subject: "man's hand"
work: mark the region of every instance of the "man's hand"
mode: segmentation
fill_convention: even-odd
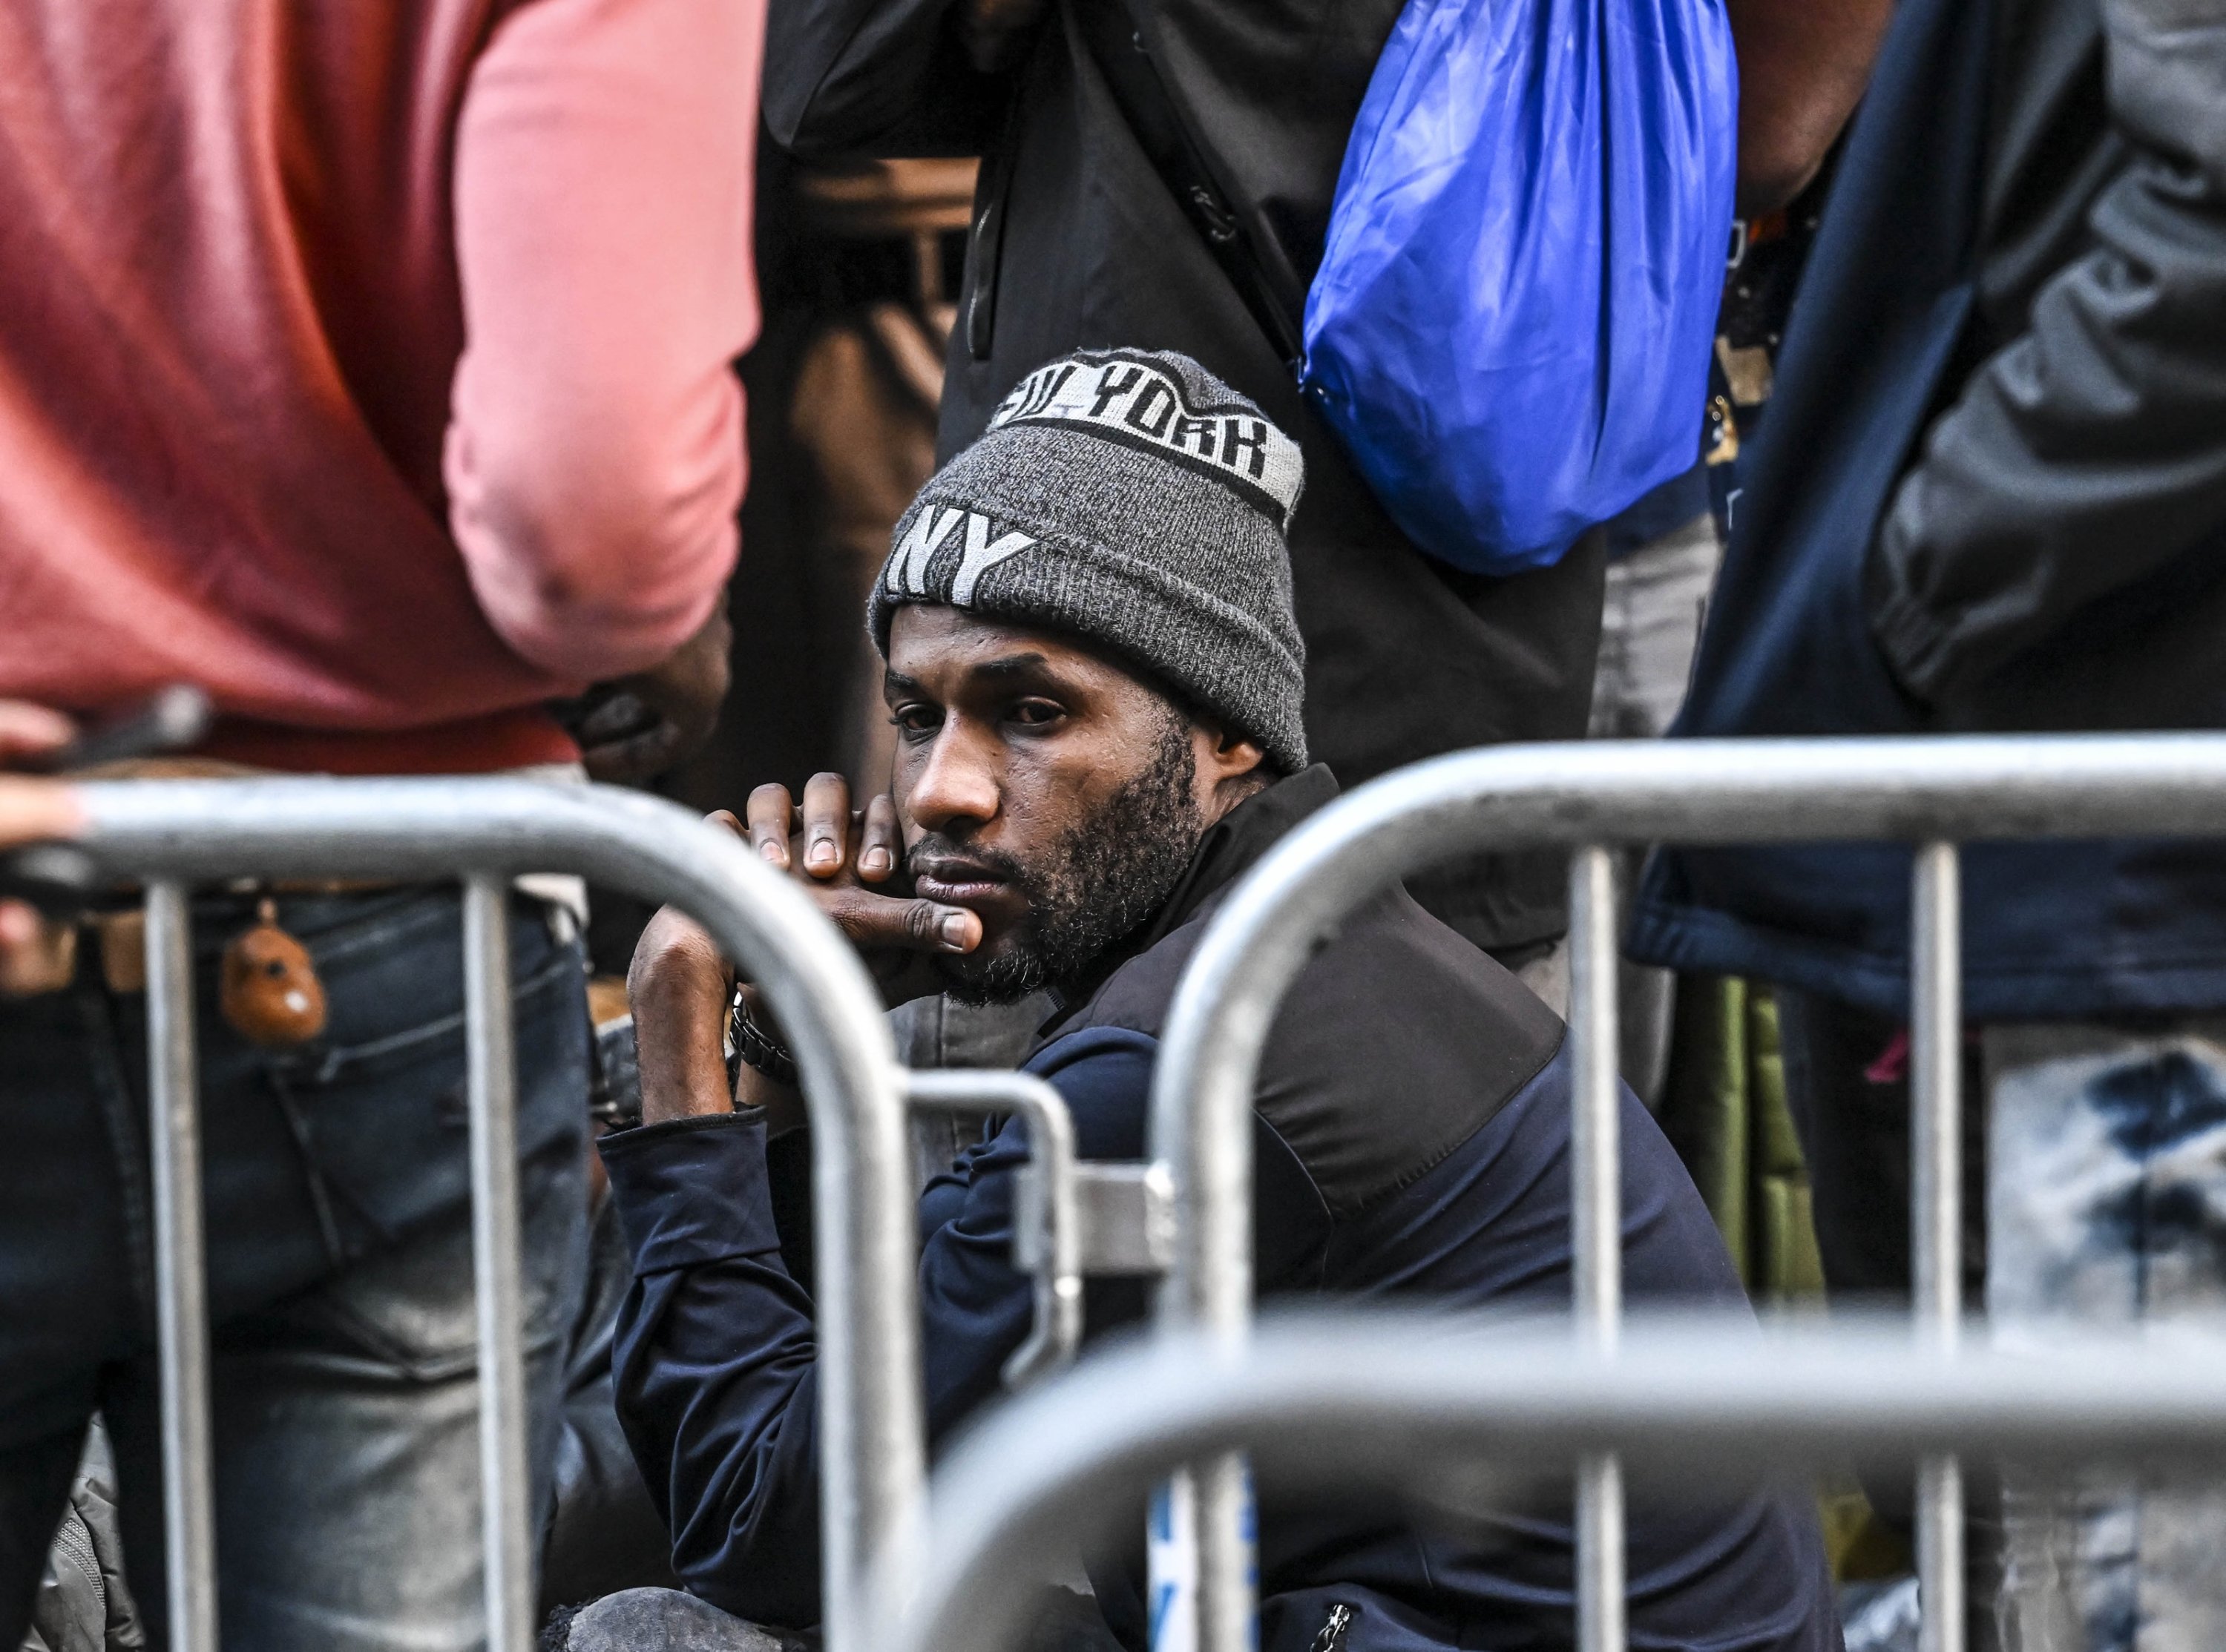
[[[75,736],[75,727],[71,719],[49,708],[22,702],[0,699],[0,770],[15,766],[26,759],[47,756],[61,749]]]
[[[701,629],[663,663],[647,671],[612,683],[574,728],[590,778],[607,783],[638,783],[661,773],[702,747],[712,733],[730,684],[731,631],[724,594]]]
[[[724,810],[709,816],[710,821],[749,839],[766,860],[804,882],[817,906],[853,941],[891,1006],[942,990],[943,983],[929,964],[934,955],[970,952],[982,940],[981,919],[972,912],[911,897],[900,879],[903,848],[892,799],[883,794],[862,811],[852,811],[848,783],[839,775],[822,773],[808,783],[800,810],[784,786],[763,785],[747,800],[748,827]],[[735,973],[709,934],[691,918],[669,905],[656,913],[639,944],[627,976],[634,1018],[645,1123],[726,1111],[731,1108],[723,1059],[724,1022],[735,988]],[[768,1086],[746,1070],[743,1081],[752,1102],[766,1102]]]
[[[903,847],[893,799],[885,793],[872,798],[863,811],[853,811],[848,781],[837,773],[820,773],[807,783],[800,810],[785,787],[772,784],[754,791],[747,804],[748,837],[764,859],[804,880],[820,910],[840,927],[861,953],[890,1006],[942,991],[944,982],[931,966],[933,956],[970,953],[982,943],[982,919],[971,911],[914,897],[901,876]]]
[[[724,1057],[725,1022],[734,988],[734,972],[707,931],[678,909],[665,905],[656,913],[639,940],[627,975],[627,994],[635,1025],[637,1061],[645,1125],[731,1110]],[[722,812],[713,821],[738,829],[733,816]]]
[[[55,781],[0,777],[0,851],[25,843],[73,836],[82,827],[82,813],[70,788]],[[47,708],[19,702],[0,700],[0,769],[60,750],[75,735],[70,719]],[[38,975],[40,960],[53,941],[36,910],[22,901],[0,899],[0,991],[9,990],[9,984]]]

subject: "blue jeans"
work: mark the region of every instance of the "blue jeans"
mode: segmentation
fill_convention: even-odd
[[[2061,1327],[2115,1327],[2157,1343],[2156,1358],[2174,1358],[2173,1323],[2217,1330],[2226,1316],[2226,1020],[2214,1015],[2140,1031],[2070,1025],[1991,1027],[1984,1036],[1989,1104],[1988,1312],[1998,1341],[2044,1346]],[[2226,1546],[2226,1496],[2215,1476],[2099,1471],[2041,1477],[2007,1465],[2003,1471],[2004,1578],[2000,1608],[2004,1652],[2207,1652],[2226,1645],[2226,1583],[2218,1565]]]
[[[325,1035],[290,1052],[250,1047],[218,1017],[217,964],[225,943],[252,919],[250,902],[220,895],[195,902],[197,1001],[213,1358],[217,1530],[222,1635],[226,1648],[315,1647],[341,1652],[468,1650],[484,1643],[458,895],[450,888],[279,899],[278,920],[311,949],[331,1007]],[[71,989],[0,1007],[0,1649],[16,1645],[91,1414],[104,1413],[116,1443],[130,1579],[159,1645],[164,1615],[143,999],[107,991],[90,956]],[[535,1506],[545,1501],[565,1332],[577,1304],[584,1262],[587,1026],[580,948],[554,933],[538,903],[518,900],[512,909]]]

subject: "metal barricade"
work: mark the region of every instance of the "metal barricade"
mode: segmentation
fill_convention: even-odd
[[[1574,1138],[1575,1304],[1580,1337],[1599,1355],[1613,1350],[1620,1318],[1615,866],[1609,846],[1886,839],[1916,845],[1911,890],[1913,1237],[1917,1321],[1945,1357],[1954,1351],[1960,1319],[1960,842],[1976,839],[2226,835],[2226,736],[2189,735],[1596,743],[1505,747],[1460,753],[1393,772],[1339,800],[1294,829],[1235,889],[1193,954],[1167,1022],[1153,1096],[1149,1151],[1173,1184],[1176,1244],[1157,1312],[1166,1331],[1198,1333],[1225,1358],[1242,1353],[1251,1312],[1251,1092],[1276,1006],[1313,949],[1346,912],[1407,874],[1462,852],[1530,846],[1568,846],[1574,1093]],[[1199,1528],[1195,1643],[1204,1652],[1250,1652],[1254,1608],[1243,1531],[1246,1494],[1241,1458],[1226,1453],[1190,1465]],[[1579,1646],[1582,1652],[1623,1652],[1622,1488],[1614,1456],[1600,1453],[1579,1467]],[[1934,1454],[1921,1465],[1918,1535],[1926,1652],[1962,1652],[1962,1494],[1953,1458]]]
[[[912,1169],[904,1102],[963,1095],[1028,1109],[1053,1215],[1072,1200],[1071,1128],[1036,1088],[983,1075],[906,1076],[898,1065],[880,1000],[853,951],[805,895],[737,840],[666,803],[607,789],[485,779],[142,781],[84,785],[85,848],[106,874],[145,883],[154,1190],[171,1636],[179,1652],[215,1652],[217,1642],[207,1312],[188,886],[245,877],[461,880],[463,896],[471,1186],[480,1366],[488,1645],[497,1652],[526,1652],[534,1637],[529,1564],[535,1511],[527,1506],[514,1073],[506,917],[510,880],[524,873],[565,872],[690,912],[765,990],[793,1043],[817,1141],[815,1176],[826,1637],[832,1652],[861,1652],[860,1627],[848,1613],[868,1559],[913,1554],[924,1466]],[[1053,1306],[1032,1361],[1039,1368],[1072,1345],[1080,1299],[1067,1253],[1045,1264],[1043,1292]]]
[[[1625,1460],[1673,1476],[1679,1488],[1745,1486],[1784,1468],[1987,1452],[2044,1468],[2084,1460],[2226,1467],[2226,1339],[2175,1336],[2172,1358],[2129,1341],[2022,1354],[1911,1338],[1906,1327],[1793,1326],[1765,1334],[1749,1318],[1701,1315],[1683,1324],[1631,1325],[1615,1351],[1570,1337],[1565,1325],[1527,1327],[1504,1320],[1466,1327],[1441,1315],[1345,1311],[1283,1317],[1237,1351],[1192,1330],[1098,1356],[1008,1408],[954,1448],[932,1482],[926,1586],[906,1608],[881,1597],[869,1636],[877,1652],[1008,1652],[1036,1606],[1039,1581],[1176,1463],[1242,1450],[1287,1486],[1435,1495],[1439,1507],[1475,1508],[1479,1486],[1461,1471],[1561,1471],[1573,1460]]]
[[[965,1112],[982,1110],[1014,1114],[1026,1119],[1030,1133],[1031,1165],[1019,1188],[1015,1261],[1031,1274],[1034,1285],[1034,1319],[1030,1337],[1008,1358],[1000,1375],[1008,1387],[1019,1389],[1072,1362],[1083,1333],[1084,1236],[1078,1214],[1080,1174],[1076,1159],[1073,1123],[1064,1100],[1045,1079],[1018,1071],[970,1069],[908,1072],[907,1097],[914,1108]]]

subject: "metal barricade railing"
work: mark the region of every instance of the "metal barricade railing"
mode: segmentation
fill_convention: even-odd
[[[815,1128],[827,1636],[832,1652],[861,1652],[866,1564],[938,1598],[949,1579],[919,1573],[923,1460],[913,1206],[904,1105],[1009,1108],[1028,1117],[1036,1164],[1019,1223],[1038,1280],[1038,1331],[1008,1373],[1017,1382],[1062,1360],[1078,1337],[1082,1272],[1165,1272],[1159,1319],[1192,1350],[1250,1372],[1251,1086],[1277,1003],[1318,940],[1349,910],[1409,872],[1467,849],[1520,845],[1571,846],[1576,1291],[1584,1352],[1612,1356],[1620,1319],[1613,844],[1899,840],[1918,844],[1912,890],[1915,1225],[1918,1315],[1943,1360],[1954,1354],[1960,1306],[1958,841],[1973,838],[2226,834],[2226,737],[2195,736],[1544,745],[1466,753],[1388,775],[1306,822],[1239,884],[1192,959],[1163,1039],[1145,1165],[1076,1166],[1065,1114],[1046,1086],[1020,1075],[903,1073],[862,968],[806,898],[731,836],[638,795],[503,780],[138,782],[86,785],[86,848],[107,872],[147,883],[150,1059],[173,1633],[183,1652],[213,1649],[215,1617],[188,884],[245,876],[458,880],[464,885],[474,1234],[485,1407],[490,1646],[512,1652],[529,1642],[512,1058],[507,1019],[506,886],[516,874],[559,870],[691,912],[762,985],[793,1039]],[[1192,1468],[1199,1535],[1197,1642],[1208,1652],[1242,1652],[1251,1638],[1243,1458],[1218,1447]],[[1585,1652],[1620,1652],[1622,1499],[1615,1456],[1603,1446],[1580,1465],[1580,1642]],[[1929,1652],[1960,1652],[1960,1492],[1952,1458],[1935,1453],[1925,1465],[1919,1534]]]
[[[171,1643],[181,1652],[215,1652],[217,1640],[207,1306],[188,886],[247,876],[461,881],[472,1186],[490,1648],[524,1652],[534,1640],[520,1315],[522,1299],[507,901],[512,877],[560,871],[691,912],[765,990],[793,1043],[817,1142],[815,1169],[826,1637],[832,1652],[863,1652],[859,1625],[848,1615],[868,1560],[915,1554],[924,1463],[912,1164],[904,1102],[975,1098],[1027,1111],[1053,1221],[1035,1367],[1055,1361],[1078,1330],[1079,1285],[1058,1235],[1072,1231],[1072,1132],[1055,1098],[1017,1075],[907,1076],[898,1065],[880,1000],[855,954],[805,895],[737,840],[666,803],[610,790],[504,780],[268,780],[98,782],[80,786],[88,824],[81,843],[104,873],[145,884],[152,1138]]]
[[[1580,1460],[1622,1460],[1673,1477],[1678,1491],[1750,1486],[1795,1469],[1984,1452],[2042,1470],[2084,1461],[2226,1469],[2226,1342],[2215,1334],[2176,1336],[2171,1352],[2127,1341],[2017,1353],[1982,1345],[1962,1352],[1892,1327],[1808,1325],[1761,1331],[1751,1319],[1715,1315],[1657,1326],[1634,1322],[1614,1351],[1569,1337],[1566,1326],[1450,1321],[1441,1314],[1312,1311],[1280,1318],[1241,1350],[1192,1331],[1103,1354],[1008,1407],[952,1450],[931,1486],[926,1585],[906,1605],[879,1596],[869,1611],[875,1652],[1009,1652],[1038,1604],[1039,1582],[1176,1464],[1243,1451],[1281,1486],[1407,1496],[1457,1513],[1500,1503],[1523,1470],[1553,1471]]]
[[[1158,1304],[1159,1324],[1233,1358],[1243,1349],[1251,1313],[1251,1094],[1275,1007],[1317,944],[1347,912],[1409,873],[1466,851],[1530,846],[1568,846],[1574,1106],[1573,1149],[1575,1303],[1580,1340],[1603,1356],[1614,1346],[1620,1314],[1616,968],[1616,867],[1610,846],[1885,840],[1912,843],[1912,1217],[1917,1322],[1944,1354],[1953,1353],[1960,1317],[1960,842],[1976,839],[2226,835],[2226,736],[2186,735],[1595,743],[1505,747],[1460,753],[1393,772],[1339,800],[1296,828],[1236,888],[1193,953],[1167,1022],[1153,1093],[1149,1152],[1173,1182],[1176,1242]],[[1246,1495],[1242,1458],[1226,1454],[1190,1465],[1197,1509],[1195,1643],[1204,1652],[1249,1652],[1254,1608],[1243,1531]],[[1579,1466],[1580,1652],[1623,1652],[1623,1528],[1620,1482],[1613,1456],[1596,1455]],[[1933,1456],[1921,1465],[1918,1541],[1926,1652],[1962,1652],[1962,1490],[1953,1458]]]
[[[914,1108],[967,1112],[983,1110],[1016,1115],[1026,1120],[1030,1132],[1031,1165],[1020,1186],[1016,1224],[1021,1261],[1034,1281],[1034,1320],[1031,1335],[1006,1361],[1001,1375],[1008,1388],[1020,1388],[1071,1363],[1082,1337],[1084,1256],[1073,1123],[1065,1101],[1046,1080],[1019,1071],[969,1069],[912,1071],[906,1075],[908,1098]]]

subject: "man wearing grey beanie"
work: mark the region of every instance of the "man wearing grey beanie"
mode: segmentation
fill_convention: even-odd
[[[892,1002],[936,990],[1000,1001],[1048,988],[1056,1004],[1025,1064],[1064,1096],[1085,1160],[1139,1160],[1159,1035],[1180,971],[1233,882],[1338,788],[1307,756],[1299,715],[1302,664],[1282,538],[1304,480],[1295,445],[1253,405],[1181,356],[1115,350],[1070,355],[1031,374],[906,513],[869,607],[898,743],[891,790],[855,811],[840,776],[815,778],[798,809],[781,787],[760,787],[735,828],[798,879],[860,949]],[[731,1025],[739,1071],[722,1060],[735,982],[708,935],[668,908],[646,932],[631,975],[646,1122],[600,1144],[637,1274],[615,1335],[616,1400],[694,1600],[639,1591],[588,1607],[566,1630],[569,1652],[661,1642],[763,1647],[747,1623],[802,1630],[818,1622],[816,1370],[803,1235],[776,1215],[804,1210],[801,1104],[780,1032],[746,986]],[[1569,1061],[1561,1022],[1509,973],[1396,888],[1355,912],[1296,979],[1274,1022],[1256,1090],[1256,1278],[1267,1297],[1415,1295],[1447,1306],[1564,1306],[1569,1299]],[[1512,1509],[1523,1540],[1490,1543],[1345,1502],[1261,1514],[1262,1652],[1568,1643],[1574,1607],[1573,1538],[1567,1500]],[[1632,1642],[1658,1648],[1835,1652],[1839,1642],[1818,1530],[1800,1499],[1770,1494],[1631,1504],[1628,1531]],[[1033,1286],[1009,1261],[1026,1127],[998,1119],[922,1197],[920,1277],[929,1419],[939,1435],[994,1396],[1032,1325]],[[1708,1211],[1647,1113],[1625,1096],[1625,1286],[1631,1298],[1739,1304],[1741,1290]],[[1142,1643],[1142,1579],[1116,1554],[1091,1557],[1094,1603],[1069,1599],[1052,1613],[1062,1647]],[[1094,1280],[1086,1304],[1091,1337],[1143,1316],[1138,1280]]]

